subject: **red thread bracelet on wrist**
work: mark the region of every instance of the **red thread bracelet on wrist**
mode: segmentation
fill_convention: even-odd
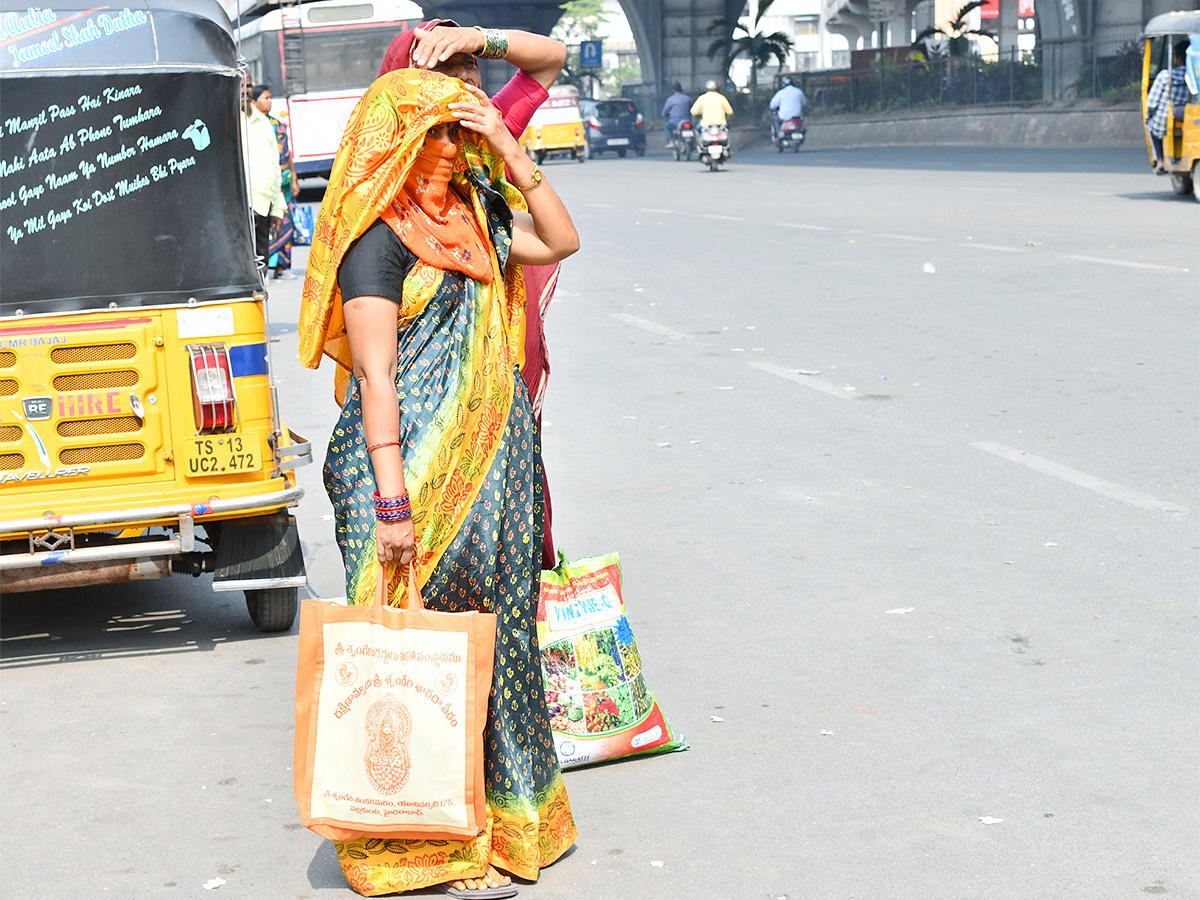
[[[388,442],[382,442],[366,446],[367,453],[379,448],[389,446],[400,446],[400,441],[390,441]]]

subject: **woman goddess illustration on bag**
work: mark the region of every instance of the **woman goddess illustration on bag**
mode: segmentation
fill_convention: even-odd
[[[371,784],[380,794],[393,794],[402,789],[407,782],[411,767],[408,747],[411,731],[411,718],[407,708],[392,695],[388,694],[371,705],[366,717],[367,746],[364,761],[366,773]]]

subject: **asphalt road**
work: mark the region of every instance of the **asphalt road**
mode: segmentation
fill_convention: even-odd
[[[1200,203],[1177,199],[1132,151],[902,148],[784,155],[747,151],[718,174],[659,156],[544,165],[575,215],[584,247],[566,266],[546,326],[553,368],[543,434],[558,543],[573,557],[620,551],[628,606],[650,687],[691,750],[567,773],[580,838],[574,850],[520,895],[541,900],[891,900],[1200,898],[1197,616],[1200,503],[1197,368],[1200,348]],[[329,843],[301,828],[290,788],[296,634],[259,636],[236,595],[212,595],[205,579],[172,581],[5,598],[0,719],[4,898],[350,898]],[[294,361],[300,281],[272,284],[273,359],[288,425],[323,445],[335,416],[328,371],[302,371]],[[313,594],[332,598],[345,592],[318,464],[300,471],[308,493],[298,513]]]

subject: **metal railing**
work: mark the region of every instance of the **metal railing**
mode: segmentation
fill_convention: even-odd
[[[800,74],[800,82],[808,100],[807,113],[814,116],[943,107],[1038,103],[1046,101],[1094,98],[1115,102],[1138,97],[1141,71],[1141,46],[1136,36],[1103,42],[1077,41],[1045,42],[1033,51],[1012,50],[991,61],[975,56],[889,63],[868,69],[814,71]]]

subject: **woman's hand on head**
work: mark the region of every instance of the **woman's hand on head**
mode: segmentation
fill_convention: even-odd
[[[493,150],[503,158],[513,152],[520,153],[520,148],[505,124],[502,115],[482,90],[466,83],[465,89],[476,97],[476,102],[458,102],[449,104],[449,108],[463,128],[467,129],[486,138]]]
[[[399,522],[377,522],[376,533],[377,553],[380,564],[393,564],[408,565],[415,557],[415,528],[410,518]]]
[[[429,30],[418,28],[414,30],[414,42],[411,52],[413,64],[419,68],[432,69],[459,53],[476,54],[484,49],[485,41],[483,34],[477,29],[439,25]]]

